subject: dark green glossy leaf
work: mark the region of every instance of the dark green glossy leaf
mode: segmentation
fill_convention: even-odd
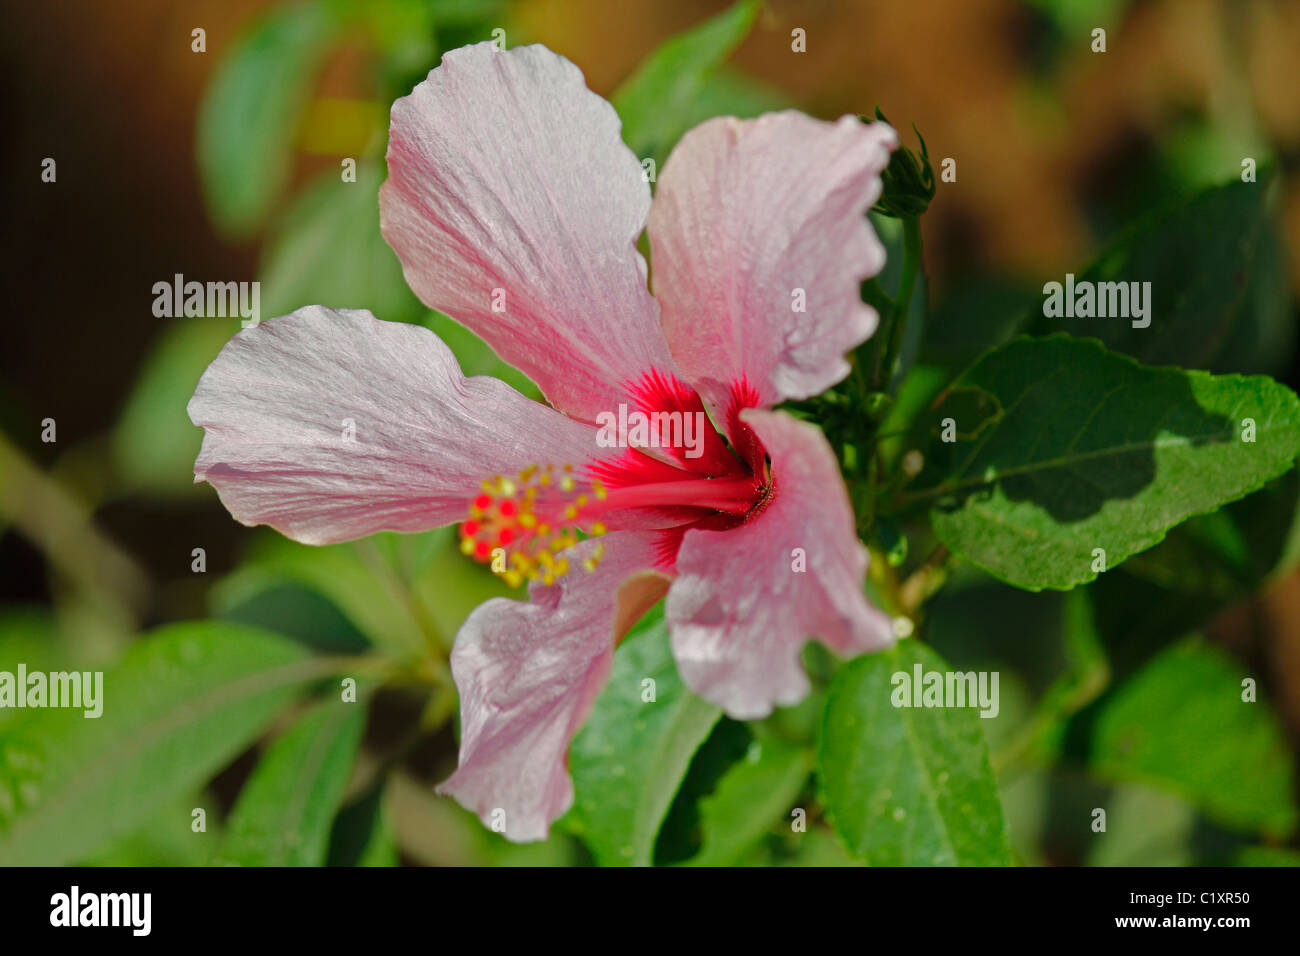
[[[1149,327],[1135,327],[1128,317],[1042,317],[1037,327],[1044,332],[1064,331],[1076,336],[1098,336],[1109,348],[1129,354],[1143,363],[1229,371],[1275,371],[1275,356],[1288,353],[1295,319],[1285,304],[1285,279],[1278,266],[1277,232],[1270,212],[1268,175],[1253,184],[1237,181],[1207,190],[1189,202],[1156,212],[1126,229],[1097,261],[1076,278],[1075,282],[1149,283]]]
[[[1069,589],[1160,541],[1170,528],[1194,514],[1209,512],[1256,489],[1291,468],[1300,442],[1300,402],[1289,389],[1265,377],[1222,376],[1145,367],[1092,341],[1054,336],[1041,339],[1023,338],[983,356],[957,383],[990,393],[1003,412],[971,442],[932,443],[925,482],[933,485],[913,498],[937,500],[931,513],[934,530],[951,549],[1011,584],[1028,589]],[[1253,422],[1254,441],[1246,441],[1247,420]]]

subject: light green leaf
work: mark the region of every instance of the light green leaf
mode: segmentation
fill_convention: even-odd
[[[688,105],[678,128],[683,132],[715,116],[733,116],[744,119],[758,117],[764,113],[793,108],[797,103],[786,93],[738,70],[723,66],[705,76],[698,91]]]
[[[240,319],[188,318],[170,321],[138,374],[112,435],[112,450],[116,472],[127,490],[171,497],[192,497],[207,490],[194,482],[193,466],[201,445],[203,431],[190,421],[186,407],[203,372],[240,327]]]
[[[1146,367],[1095,342],[1060,336],[1020,339],[984,355],[955,385],[983,390],[1001,411],[970,440],[930,445],[926,490],[903,495],[903,500],[935,500],[931,515],[935,532],[951,549],[1009,583],[1028,589],[1069,589],[1162,540],[1167,530],[1190,516],[1214,510],[1259,488],[1291,467],[1300,444],[1300,402],[1289,389],[1265,377],[1222,376]],[[1253,422],[1254,441],[1243,441],[1246,420]]]
[[[720,709],[689,693],[678,676],[661,613],[655,613],[626,639],[617,651],[609,684],[598,698],[585,725],[572,744],[569,762],[577,796],[569,820],[600,865],[651,865],[655,837],[694,754],[720,716]],[[654,680],[655,701],[643,701],[643,680]]]
[[[856,868],[864,865],[847,854],[841,842],[830,830],[823,827],[812,827],[806,833],[796,834],[787,838],[787,843],[795,841],[788,856],[778,858],[770,862],[780,866],[822,868]],[[764,859],[763,864],[769,863]]]
[[[638,156],[661,163],[678,138],[689,128],[693,103],[704,91],[707,78],[739,45],[751,28],[759,7],[757,0],[741,0],[722,13],[670,39],[646,59],[612,96],[612,101],[622,119],[624,140]]]
[[[1300,853],[1289,849],[1261,846],[1244,848],[1237,856],[1233,865],[1240,866],[1296,867],[1300,865]]]
[[[396,573],[371,541],[317,547],[302,545],[273,533],[258,538],[256,545],[238,568],[215,585],[211,597],[213,612],[224,617],[236,616],[252,599],[270,590],[292,584],[307,588],[327,597],[360,632],[376,646],[409,655],[421,652],[426,645],[419,612]]]
[[[828,816],[850,853],[874,865],[1008,865],[1011,860],[1007,832],[977,710],[970,707],[895,707],[891,698],[904,687],[893,685],[892,676],[900,671],[912,679],[915,666],[945,675],[953,669],[928,647],[909,639],[886,651],[857,658],[839,669],[828,691],[818,757],[818,776]]]
[[[1105,810],[1105,831],[1089,830],[1086,859],[1088,866],[1193,866],[1196,862],[1192,846],[1197,816],[1194,807],[1165,791],[1142,786],[1126,785],[1111,789],[1098,806],[1084,818],[1090,828],[1098,818],[1094,816],[1096,808]]]
[[[207,793],[185,794],[154,810],[147,821],[135,832],[119,839],[92,856],[75,861],[77,866],[129,867],[199,867],[208,865],[214,848],[218,846],[223,835],[222,823],[216,811],[220,804]],[[203,829],[195,831],[195,809],[204,810]]]
[[[425,311],[406,285],[399,260],[380,234],[378,196],[382,173],[374,163],[358,162],[356,182],[343,182],[338,172],[326,173],[296,199],[270,240],[261,267],[261,308],[263,317],[281,316],[306,305],[319,304],[334,308],[365,308],[382,320],[411,321],[419,319]]]
[[[755,740],[743,760],[731,767],[719,782],[713,794],[700,800],[701,852],[689,862],[694,866],[733,866],[740,857],[779,821],[790,821],[788,814],[803,788],[812,769],[812,755],[805,749],[774,740],[760,741]]]
[[[1090,760],[1095,772],[1110,779],[1129,780],[1163,788],[1189,800],[1226,826],[1284,836],[1294,830],[1298,813],[1293,798],[1292,759],[1281,726],[1267,701],[1243,702],[1243,680],[1248,676],[1230,656],[1194,636],[1166,650],[1102,701],[1093,727]]]
[[[242,750],[307,683],[330,673],[329,663],[309,657],[298,645],[272,634],[227,623],[199,622],[166,626],[133,646],[120,665],[103,674],[103,712],[100,718],[85,718],[82,710],[62,708],[31,711],[0,730],[0,865],[60,865],[88,855],[137,829],[162,805],[194,790]]]
[[[326,3],[297,3],[274,8],[243,35],[221,62],[200,103],[196,135],[199,176],[211,218],[221,232],[236,237],[252,234],[262,223],[289,179],[296,126],[337,25]]]
[[[365,723],[365,705],[361,702],[343,702],[334,696],[316,706],[271,745],[241,792],[227,822],[227,833],[217,863],[262,866],[319,866],[325,863],[332,824],[353,768]]]

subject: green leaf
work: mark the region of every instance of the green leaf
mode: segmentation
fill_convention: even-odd
[[[136,378],[112,435],[112,451],[117,474],[128,490],[171,497],[192,497],[206,490],[194,482],[193,469],[204,433],[189,420],[187,406],[201,375],[231,337],[241,329],[239,320],[212,318],[186,318],[169,323]]]
[[[839,669],[828,691],[818,755],[818,777],[830,820],[849,852],[873,865],[1008,865],[1011,860],[1006,828],[977,710],[967,707],[895,707],[891,698],[904,688],[893,684],[892,675],[900,672],[912,677],[918,664],[926,672],[950,673],[951,667],[928,647],[909,639],[886,651],[857,658]]]
[[[1146,364],[1254,372],[1270,370],[1278,354],[1289,354],[1295,316],[1283,305],[1280,314],[1275,303],[1285,300],[1285,278],[1276,265],[1277,241],[1269,204],[1268,175],[1253,184],[1237,180],[1208,190],[1172,209],[1161,209],[1124,231],[1104,254],[1075,281],[1076,290],[1081,282],[1147,282],[1150,326],[1136,329],[1128,317],[1041,317],[1039,330],[1099,337],[1108,348],[1124,352]]]
[[[572,744],[569,763],[575,787],[575,804],[569,820],[600,865],[650,865],[656,836],[694,754],[720,716],[720,709],[689,693],[678,676],[661,613],[655,613],[626,639],[616,652],[610,683],[598,698],[585,725]],[[643,680],[654,680],[655,700],[643,701]]]
[[[1040,289],[1003,276],[971,276],[954,288],[949,288],[932,309],[927,326],[934,333],[925,337],[920,362],[939,366],[955,374],[963,370],[989,349],[1003,345],[1025,330],[1035,316],[1040,316],[1043,298]]]
[[[275,8],[248,30],[222,59],[200,105],[196,135],[199,176],[211,218],[219,230],[232,237],[246,236],[256,230],[263,222],[289,179],[296,126],[336,27],[327,4],[299,3]]]
[[[1090,585],[1087,590],[1096,611],[1101,634],[1118,674],[1130,673],[1171,641],[1201,629],[1224,609],[1242,601],[1295,564],[1300,528],[1300,473],[1294,468],[1262,489],[1211,514],[1193,517],[1172,530],[1160,544],[1134,557]]]
[[[679,128],[683,132],[711,118],[718,116],[732,116],[744,119],[757,117],[765,113],[792,108],[797,104],[787,93],[738,70],[723,66],[704,77],[699,89],[685,109]]]
[[[972,441],[930,445],[925,483],[942,478],[925,490],[903,495],[901,500],[938,500],[931,512],[934,531],[951,549],[1009,583],[1028,589],[1069,589],[1160,541],[1170,528],[1192,515],[1208,512],[1249,493],[1290,468],[1300,445],[1300,402],[1289,389],[1265,377],[1222,376],[1145,367],[1092,341],[1059,336],[1020,339],[985,355],[955,383],[988,392],[1003,411]],[[1243,441],[1243,420],[1255,422],[1254,442]]]
[[[1300,853],[1289,849],[1261,846],[1244,848],[1236,857],[1233,865],[1242,866],[1295,867],[1300,866]]]
[[[731,866],[778,821],[789,821],[788,814],[802,790],[812,768],[812,757],[808,750],[775,740],[753,742],[745,758],[727,771],[712,794],[700,801],[700,819],[703,841],[701,852],[689,862],[694,866]]]
[[[652,157],[660,164],[677,140],[689,127],[693,104],[705,89],[707,78],[739,45],[751,28],[759,7],[757,0],[741,0],[722,13],[670,39],[646,59],[612,96],[612,102],[622,119],[624,140],[639,157]]]
[[[328,598],[361,633],[377,647],[387,648],[399,654],[415,655],[427,647],[417,607],[411,603],[403,584],[370,541],[317,547],[302,545],[273,533],[259,537],[255,546],[239,567],[216,584],[210,597],[214,614],[234,618],[245,612],[250,601],[271,590],[293,585],[307,588]]]
[[[365,703],[329,699],[313,708],[270,746],[238,797],[227,823],[227,835],[218,860],[220,864],[263,866],[319,866],[325,863],[332,824],[353,768],[365,723]]]
[[[1090,763],[1098,774],[1111,779],[1134,781],[1164,788],[1196,804],[1209,816],[1228,826],[1280,836],[1290,834],[1296,823],[1291,755],[1279,723],[1268,702],[1243,702],[1243,679],[1248,676],[1232,658],[1195,636],[1172,646],[1101,701],[1092,726]]]
[[[1099,26],[1109,28],[1117,24],[1129,0],[1028,0],[1031,4],[1048,14],[1060,30],[1068,34],[1088,36],[1092,28]]]
[[[276,635],[232,624],[201,622],[167,626],[132,646],[122,662],[103,676],[103,712],[100,718],[85,718],[81,709],[32,710],[0,730],[0,865],[60,865],[86,856],[139,828],[160,807],[196,789],[241,751],[306,684],[331,672],[326,661],[310,658],[299,646]]]
[[[154,810],[147,822],[135,832],[119,839],[92,856],[75,861],[77,866],[129,867],[199,867],[208,865],[214,848],[223,836],[222,823],[216,814],[217,801],[206,793],[187,793]],[[193,828],[195,809],[204,809],[204,830],[196,832]]]
[[[789,845],[789,855],[772,860],[771,863],[780,866],[825,868],[832,867],[836,868],[861,867],[862,863],[848,855],[839,839],[827,829],[815,827],[809,829],[806,833],[794,834],[786,839]]]
[[[329,841],[328,866],[392,867],[399,865],[399,856],[385,800],[385,780],[382,776],[366,793],[340,810],[334,822]]]
[[[326,173],[296,199],[270,240],[261,266],[261,310],[264,317],[282,315],[308,304],[320,304],[335,308],[360,308],[369,310],[378,318],[394,321],[416,321],[425,311],[406,285],[398,258],[380,235],[378,192],[382,176],[375,163],[358,162],[356,182],[343,182],[338,172]]]
[[[1196,862],[1193,847],[1196,819],[1195,808],[1168,792],[1141,786],[1126,785],[1111,789],[1097,805],[1106,812],[1106,830],[1092,833],[1086,845],[1086,864],[1090,866],[1193,866]],[[1090,822],[1095,819],[1090,812],[1084,819]]]

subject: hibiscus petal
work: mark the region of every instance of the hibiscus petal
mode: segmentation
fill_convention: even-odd
[[[620,138],[621,123],[611,105],[586,88],[581,71],[567,60],[537,44],[499,52],[490,42],[448,52],[427,79],[393,105],[388,153],[389,176],[380,193],[382,233],[401,259],[408,284],[427,305],[445,312],[483,337],[503,358],[530,376],[558,409],[587,420],[627,399],[622,384],[651,368],[674,369],[658,323],[657,307],[646,287],[646,264],[635,248],[650,206],[650,189],[637,159]]]
[[[653,562],[653,539],[647,535],[624,531],[601,538],[606,555],[594,572],[575,570],[552,586],[532,585],[530,604],[498,597],[477,608],[463,625],[452,654],[453,675],[461,696],[462,736],[458,771],[438,788],[477,813],[488,827],[504,824],[504,834],[515,841],[544,840],[551,823],[571,808],[574,790],[567,769],[568,748],[609,676],[614,646],[638,618],[663,595],[666,578],[647,570]],[[599,545],[592,539],[571,550],[573,564]]]
[[[332,543],[385,530],[422,531],[463,518],[484,477],[515,473],[532,462],[588,461],[594,450],[595,430],[525,397],[501,381],[488,377],[464,378],[452,352],[429,329],[377,320],[369,312],[310,306],[239,332],[223,349],[203,375],[188,406],[191,421],[207,430],[195,468],[196,481],[211,482],[231,514],[246,525],[268,524],[295,540],[311,544]]]
[[[849,373],[844,354],[872,335],[879,317],[860,299],[859,284],[883,268],[886,252],[864,216],[881,191],[880,176],[897,141],[893,130],[882,122],[866,125],[849,115],[832,124],[789,110],[745,122],[729,117],[711,120],[686,133],[665,164],[649,219],[654,268],[654,290],[662,312],[662,324],[677,365],[718,413],[727,407],[730,385],[743,377],[757,389],[762,406],[819,394]]]
[[[753,428],[771,456],[775,491],[760,514],[737,528],[723,531],[688,530],[677,556],[677,576],[669,591],[666,612],[674,653],[683,681],[695,692],[723,708],[734,719],[754,719],[767,716],[775,705],[792,705],[806,696],[810,685],[799,660],[803,644],[814,635],[826,645],[847,656],[887,646],[893,640],[890,619],[867,602],[862,587],[869,557],[856,536],[852,509],[833,452],[820,431],[785,414],[750,409],[740,417]],[[803,571],[796,549],[803,549]]]

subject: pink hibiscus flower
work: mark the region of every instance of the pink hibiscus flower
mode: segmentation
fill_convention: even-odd
[[[532,402],[496,378],[465,378],[448,347],[424,327],[378,321],[366,311],[307,307],[236,334],[205,373],[188,408],[206,432],[195,470],[244,524],[268,524],[297,541],[324,545],[387,529],[412,533],[459,521],[464,551],[496,565],[512,584],[529,579],[529,602],[494,598],[469,616],[456,640],[451,666],[463,702],[459,769],[440,787],[487,820],[499,809],[512,840],[540,839],[573,802],[566,751],[610,673],[616,641],[664,592],[672,648],[684,684],[737,719],[754,719],[801,700],[809,690],[799,651],[812,636],[845,656],[880,648],[892,640],[889,619],[863,597],[867,559],[834,454],[819,430],[771,407],[821,393],[849,373],[845,353],[871,336],[878,318],[859,298],[859,283],[882,269],[885,251],[865,218],[897,138],[888,126],[847,116],[832,124],[792,112],[707,121],[685,135],[663,168],[655,202],[641,164],[622,141],[615,109],[587,89],[578,67],[539,45],[502,51],[483,43],[455,51],[392,110],[387,179],[380,196],[383,231],[418,297],[472,329],[541,387],[551,405]],[[653,298],[636,240],[648,226],[654,269]],[[664,426],[666,445],[628,425],[640,414]],[[705,425],[688,446],[681,431],[688,421]]]

